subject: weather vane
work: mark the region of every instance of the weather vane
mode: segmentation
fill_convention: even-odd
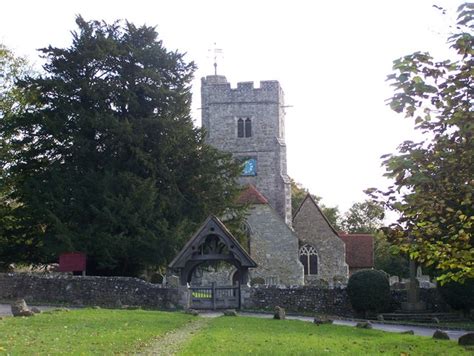
[[[213,62],[214,70],[214,75],[217,75],[217,59],[220,54],[222,58],[223,56],[223,50],[219,48],[218,49],[215,41],[213,49],[210,49],[209,52],[212,52],[214,63]]]

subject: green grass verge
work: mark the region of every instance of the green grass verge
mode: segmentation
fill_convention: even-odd
[[[155,338],[173,329],[181,327],[193,317],[182,313],[177,313],[137,310],[79,309],[81,310],[48,312],[28,318],[16,318],[10,317],[0,320],[0,354],[24,355],[33,354],[109,354],[133,352],[144,349]]]
[[[325,325],[317,326],[311,323],[295,320],[279,320],[244,317],[231,318],[226,316],[214,320],[184,345],[180,355],[195,355],[199,354],[222,355],[235,355],[248,354],[271,355],[371,355],[379,354],[396,355],[406,354],[413,355],[472,355],[472,350],[467,350],[459,346],[454,341],[436,340],[430,338],[410,335],[404,335],[373,330],[367,330],[350,327],[331,325]]]

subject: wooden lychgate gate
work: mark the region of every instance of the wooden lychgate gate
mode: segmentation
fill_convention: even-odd
[[[217,287],[214,282],[211,286],[205,287],[190,287],[191,297],[191,302],[190,304],[192,309],[240,309],[240,284],[238,283],[233,286],[221,286]]]

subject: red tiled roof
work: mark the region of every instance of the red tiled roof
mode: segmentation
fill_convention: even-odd
[[[256,189],[256,187],[251,184],[249,184],[242,192],[236,201],[240,204],[268,204],[268,200]]]
[[[346,262],[350,268],[373,268],[374,264],[374,239],[372,235],[368,234],[353,234],[339,233],[339,237],[345,242],[346,248]]]

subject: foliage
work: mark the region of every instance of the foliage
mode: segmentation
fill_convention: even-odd
[[[180,355],[232,355],[241,354],[274,355],[372,355],[380,354],[397,355],[468,355],[471,353],[452,341],[440,341],[425,337],[386,332],[378,330],[359,329],[352,327],[326,324],[317,326],[312,323],[298,320],[279,320],[243,317],[235,318],[215,318],[201,331],[195,334],[180,350]]]
[[[0,119],[4,119],[10,112],[17,112],[24,109],[25,101],[25,94],[21,88],[16,85],[17,80],[22,79],[33,73],[26,59],[15,55],[12,51],[2,44],[0,42]]]
[[[456,31],[449,39],[455,60],[436,61],[427,53],[417,52],[394,61],[394,73],[387,77],[396,92],[389,102],[392,109],[414,120],[415,128],[424,134],[424,140],[420,142],[406,141],[400,145],[398,154],[385,155],[384,164],[387,171],[386,176],[394,180],[394,184],[386,191],[372,189],[368,191],[374,198],[384,203],[387,208],[398,213],[401,217],[386,232],[392,242],[398,245],[401,252],[407,253],[418,262],[426,266],[433,266],[441,272],[440,281],[461,281],[474,277],[474,255],[473,240],[474,206],[473,201],[474,179],[474,148],[473,141],[474,123],[472,109],[473,102],[474,44],[474,3],[460,5]]]
[[[294,215],[306,196],[309,194],[311,194],[311,196],[319,206],[323,213],[330,223],[337,231],[341,230],[340,221],[341,218],[339,208],[337,207],[328,207],[321,203],[321,197],[313,194],[309,192],[310,191],[301,184],[290,178],[291,186],[291,190],[292,214]]]
[[[33,74],[26,59],[17,56],[4,45],[0,44],[0,123],[5,123],[13,113],[20,113],[26,109],[26,99],[24,90],[16,85],[17,81]],[[13,188],[11,182],[7,182],[7,173],[8,163],[5,159],[9,148],[10,138],[4,132],[0,131],[0,256],[9,252],[5,252],[6,246],[6,240],[4,230],[10,228],[15,221],[11,215],[11,210],[17,206],[17,202],[8,198]],[[7,264],[0,258],[0,270],[7,269]]]
[[[311,194],[312,198],[319,204],[321,200],[321,197],[315,195],[309,192],[309,190],[302,185],[302,184],[295,181],[294,179],[290,178],[291,189],[291,193],[292,213],[293,215],[299,207],[303,201],[307,194]]]
[[[185,325],[193,317],[182,313],[171,313],[154,311],[132,310],[89,309],[85,308],[68,312],[62,311],[47,312],[30,318],[7,318],[0,323],[0,333],[2,337],[0,341],[0,352],[13,355],[44,354],[72,354],[76,355],[95,354],[122,354],[135,353],[139,350],[144,350],[159,336]]]
[[[459,310],[463,310],[467,312],[471,309],[474,309],[474,279],[468,279],[462,284],[455,282],[450,282],[446,283],[442,286],[438,286],[438,288],[445,301],[454,309]]]
[[[384,214],[384,210],[381,205],[369,200],[365,200],[367,201],[354,203],[350,209],[344,214],[341,224],[344,232],[356,234],[375,234],[382,225]]]
[[[68,49],[50,47],[40,50],[47,61],[44,75],[19,82],[19,87],[28,94],[28,111],[12,114],[1,130],[12,138],[8,154],[9,174],[16,188],[8,198],[22,203],[12,212],[17,223],[7,233],[10,254],[4,254],[1,258],[14,261],[20,258],[30,263],[56,261],[59,253],[72,250],[83,251],[88,255],[88,274],[138,275],[141,270],[166,265],[195,228],[211,213],[221,216],[228,207],[232,208],[239,190],[236,181],[241,169],[229,156],[205,144],[203,131],[193,127],[190,112],[191,93],[190,84],[195,67],[193,63],[185,63],[182,54],[166,50],[153,27],[137,27],[130,23],[117,22],[110,24],[95,21],[87,22],[79,16],[76,21],[78,29],[73,35],[73,43]]]
[[[374,265],[375,269],[384,271],[386,273],[391,276],[397,276],[407,278],[409,277],[409,262],[407,257],[398,253],[397,248],[392,245],[387,239],[387,238],[383,232],[378,232],[374,234]]]
[[[356,311],[363,312],[371,311],[376,312],[384,311],[390,303],[391,299],[389,282],[387,276],[384,272],[376,270],[363,270],[355,273],[350,276],[347,287],[347,292],[352,306]]]

